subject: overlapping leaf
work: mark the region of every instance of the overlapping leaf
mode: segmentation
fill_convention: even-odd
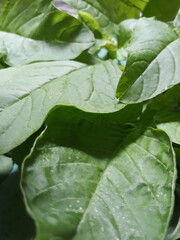
[[[61,62],[35,63],[30,65],[5,69],[0,71],[0,152],[3,153],[8,151],[17,146],[21,143],[40,127],[49,111],[56,105],[72,105],[88,112],[96,112],[105,113],[117,111],[125,106],[124,104],[119,104],[114,94],[121,72],[118,67],[116,61],[109,61],[92,66],[83,67],[84,65],[77,62],[67,61]]]
[[[180,77],[180,69],[179,65],[180,57],[180,40],[174,32],[165,24],[161,22],[156,21],[152,19],[140,19],[136,25],[134,31],[131,44],[129,48],[128,47],[129,53],[126,66],[124,71],[120,79],[117,90],[117,97],[119,97],[122,102],[130,103],[134,103],[143,101],[152,98],[161,93],[167,90],[167,89],[180,82],[179,75]]]
[[[30,1],[16,0],[11,0],[9,1],[3,1],[0,6],[0,55],[3,56],[5,62],[11,65],[16,65],[33,62],[34,61],[61,60],[72,59],[76,57],[84,50],[90,47],[94,42],[93,34],[75,18],[67,14],[56,9],[53,5],[51,0],[34,0]]]
[[[115,34],[114,29],[115,25],[120,23],[119,22],[121,21],[130,18],[139,18],[139,16],[140,10],[144,9],[144,8],[149,0],[144,0],[146,1],[140,0],[136,1],[128,0],[105,0],[107,1],[101,0],[95,1],[91,0],[86,1],[88,0],[83,1],[79,0],[75,1],[71,0],[62,0],[67,3],[79,11],[85,12],[89,14],[94,17],[94,18],[99,24],[104,34],[109,35],[107,34],[113,35]]]
[[[80,113],[74,110],[65,108],[64,112],[60,109],[52,113],[49,120],[47,129],[43,135],[39,138],[33,151],[26,160],[24,165],[22,179],[22,185],[28,209],[36,223],[37,231],[37,239],[47,239],[56,238],[60,239],[89,240],[96,239],[100,240],[119,239],[127,240],[131,239],[163,239],[166,231],[168,222],[172,211],[175,175],[174,162],[174,157],[170,142],[167,136],[163,131],[150,129],[139,135],[130,135],[122,145],[122,136],[125,126],[106,124],[97,125],[88,120],[83,119]]]

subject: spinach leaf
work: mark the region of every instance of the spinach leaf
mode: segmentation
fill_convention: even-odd
[[[37,239],[49,239],[53,238],[64,239],[75,239],[79,240],[84,239],[101,239],[105,240],[114,239],[148,239],[150,235],[152,239],[163,239],[166,232],[172,209],[174,199],[173,195],[174,189],[176,172],[174,162],[174,155],[171,144],[168,137],[163,131],[149,128],[144,132],[135,131],[134,133],[124,135],[125,126],[118,126],[110,124],[106,127],[103,123],[100,125],[90,122],[82,117],[80,112],[70,109],[59,109],[50,115],[47,128],[38,139],[34,148],[30,155],[26,158],[23,169],[22,180],[22,186],[27,207],[29,212],[35,221],[37,230]],[[122,141],[126,135],[128,135],[126,140]]]

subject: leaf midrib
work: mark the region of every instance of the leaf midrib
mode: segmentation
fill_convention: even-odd
[[[164,48],[162,48],[162,50],[149,62],[147,66],[138,78],[136,79],[135,80],[132,84],[128,86],[128,87],[124,92],[123,94],[122,92],[120,96],[117,97],[120,99],[124,98],[123,97],[126,93],[133,85],[133,84],[139,80],[149,67],[149,66],[153,64],[153,62],[155,62],[161,53],[168,48],[168,46],[172,44],[178,40],[180,39],[178,38],[175,39],[167,44],[167,45],[164,46]],[[136,101],[140,99],[141,96],[139,96],[139,97]],[[128,71],[129,69],[131,67],[128,67]],[[148,49],[147,49],[148,51],[150,50]],[[153,39],[152,41],[154,41]],[[139,49],[138,51],[140,51]],[[124,83],[123,84],[124,86]]]

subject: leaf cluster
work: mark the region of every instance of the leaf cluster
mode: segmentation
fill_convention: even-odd
[[[166,1],[146,0],[65,0],[61,1],[43,0],[1,0],[0,5],[0,208],[0,240],[121,240],[175,240],[180,238],[180,76],[180,23],[179,0]]]

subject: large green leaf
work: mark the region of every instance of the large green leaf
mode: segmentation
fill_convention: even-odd
[[[125,240],[134,239],[163,239],[166,231],[169,219],[171,215],[174,198],[173,196],[175,179],[175,175],[174,156],[169,139],[163,131],[159,130],[149,129],[140,135],[136,133],[129,136],[123,144],[121,142],[125,126],[106,124],[97,125],[88,120],[84,119],[79,112],[65,109],[63,113],[62,109],[52,113],[49,120],[47,129],[38,139],[35,147],[24,163],[22,178],[22,186],[28,210],[35,221],[37,229],[37,239],[50,239],[99,240],[120,239]]]
[[[115,97],[115,91],[121,72],[118,67],[116,61],[108,61],[92,66],[83,67],[84,65],[76,62],[68,61],[60,62],[36,63],[29,65],[5,69],[0,71],[0,152],[3,153],[8,151],[17,146],[30,136],[33,132],[37,131],[42,124],[49,111],[56,105],[72,105],[89,112],[99,112],[104,113],[117,111],[121,109],[126,105],[122,104],[119,104],[117,99]]]
[[[173,1],[165,0],[150,0],[148,4],[146,6],[143,12],[143,15],[147,17],[151,17],[154,16],[158,19],[162,21],[170,21],[174,20],[174,18],[180,6],[180,1],[178,0],[171,0]]]
[[[90,47],[94,42],[94,38],[92,33],[76,19],[66,13],[60,11],[55,8],[52,3],[52,0],[30,0],[26,1],[20,0],[10,0],[1,2],[0,11],[0,55],[4,56],[5,61],[10,65],[15,65],[34,61],[47,60],[59,60],[72,59],[76,57],[84,50]]]
[[[128,0],[96,0],[98,1],[90,0],[83,0],[85,1],[79,0],[76,1],[72,0],[62,0],[67,3],[79,11],[88,13],[89,14],[98,22],[104,34],[108,35],[106,34],[114,35],[114,27],[121,21],[130,18],[138,18],[139,16],[140,10],[144,9],[144,8],[149,0],[140,0],[136,1]]]
[[[154,97],[159,94],[163,92],[174,85],[180,82],[179,75],[180,77],[180,69],[179,65],[180,57],[180,40],[174,32],[165,24],[161,22],[150,19],[146,19],[144,18],[139,20],[135,27],[130,46],[128,49],[129,53],[126,66],[124,71],[120,79],[117,90],[117,97],[123,102],[130,103],[134,103],[143,101]]]

